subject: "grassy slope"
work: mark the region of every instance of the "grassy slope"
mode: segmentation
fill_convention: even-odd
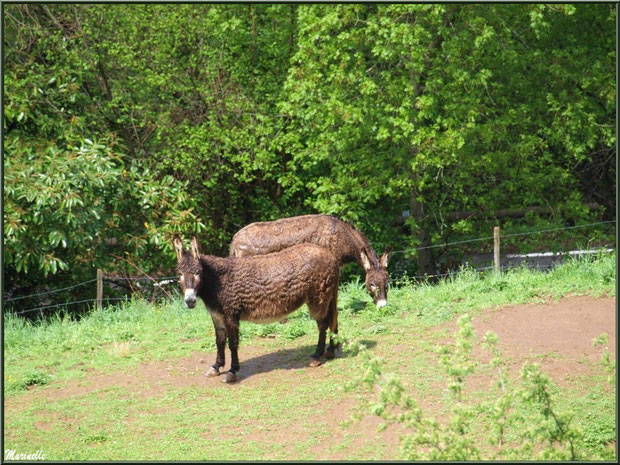
[[[306,369],[271,372],[257,380],[232,387],[217,383],[206,383],[204,389],[170,384],[144,397],[144,390],[159,386],[145,380],[143,391],[113,385],[62,397],[50,404],[44,394],[97,375],[135,376],[137,368],[148,362],[165,361],[174,366],[174,360],[202,351],[209,363],[214,356],[213,326],[202,305],[190,311],[179,302],[154,305],[139,301],[94,312],[78,322],[63,316],[33,325],[14,317],[5,317],[5,400],[20,412],[5,411],[5,447],[23,451],[44,450],[49,458],[70,460],[83,459],[203,459],[316,459],[338,452],[350,459],[399,458],[398,453],[379,437],[369,446],[360,446],[360,434],[353,428],[344,431],[339,444],[330,451],[321,451],[321,445],[327,438],[321,413],[332,415],[328,407],[352,398],[341,388],[363,368],[361,358],[352,354],[335,360],[306,377]],[[518,270],[499,275],[466,272],[438,285],[394,286],[389,294],[390,305],[377,312],[360,283],[344,285],[339,296],[340,328],[348,339],[362,341],[402,377],[423,396],[442,401],[434,391],[444,377],[434,358],[439,331],[427,331],[461,314],[491,307],[562,297],[567,294],[615,295],[615,255],[571,262],[547,274]],[[287,324],[255,325],[243,323],[240,355],[243,371],[244,347],[254,346],[266,353],[282,352],[291,357],[307,357],[316,342],[316,325],[304,309],[291,316]],[[576,418],[596,417],[586,424],[594,445],[609,440],[609,420],[602,418],[611,406],[610,396],[599,390],[583,395],[583,385],[562,394],[563,403],[580,412]],[[275,434],[287,435],[286,428],[298,439],[285,449],[272,440]],[[405,349],[393,351],[395,345]]]

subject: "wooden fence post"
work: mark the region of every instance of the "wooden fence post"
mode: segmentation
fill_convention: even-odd
[[[495,273],[500,271],[500,227],[495,225],[494,230],[494,256],[493,254],[494,269]]]
[[[103,293],[103,273],[101,269],[97,269],[97,288],[96,303],[97,309],[101,309],[102,305]]]

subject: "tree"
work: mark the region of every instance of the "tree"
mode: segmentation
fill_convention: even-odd
[[[288,99],[281,106],[291,119],[287,129],[297,137],[287,135],[296,169],[289,176],[304,179],[312,194],[308,201],[313,207],[385,226],[384,218],[393,217],[408,207],[412,213],[409,222],[413,234],[408,245],[426,247],[456,231],[472,231],[472,223],[447,224],[444,213],[456,210],[482,210],[488,218],[493,211],[508,206],[560,205],[560,216],[586,217],[587,213],[568,164],[598,145],[613,147],[612,113],[613,61],[604,59],[613,53],[613,10],[607,6],[471,5],[309,5],[299,9],[299,44],[287,82]],[[594,97],[605,101],[605,110],[595,112],[588,95],[556,77],[574,75],[577,81],[587,82]],[[429,247],[418,251],[418,272],[434,273],[435,260]],[[574,56],[567,44],[583,43]],[[589,138],[580,146],[574,144],[584,136],[584,124]],[[565,108],[571,108],[570,117],[560,116]]]
[[[106,111],[106,84],[97,61],[88,53],[85,44],[90,38],[84,34],[82,23],[86,9],[77,6],[5,5],[5,42],[4,149],[4,258],[7,291],[23,291],[45,285],[40,276],[56,275],[70,282],[92,275],[97,267],[130,271],[126,262],[116,263],[115,255],[129,257],[147,271],[170,266],[174,257],[161,256],[166,244],[162,238],[176,231],[200,231],[205,227],[195,213],[196,201],[183,192],[187,183],[175,181],[172,177],[154,173],[139,160],[126,156],[125,145],[114,124],[113,111]],[[112,237],[117,238],[118,248],[110,253],[103,239]]]

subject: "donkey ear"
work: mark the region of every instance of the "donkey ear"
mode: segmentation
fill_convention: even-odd
[[[200,256],[200,248],[198,242],[198,240],[196,236],[191,236],[190,248],[193,258],[199,258]]]
[[[390,257],[391,256],[392,246],[388,246],[385,251],[382,255],[379,260],[380,266],[384,268],[387,268]]]
[[[179,235],[175,234],[173,238],[173,243],[177,256],[177,260],[181,260],[183,253],[183,243]]]
[[[367,272],[368,271],[372,268],[368,255],[367,250],[368,249],[364,248],[360,251],[360,257],[362,264],[363,269]]]

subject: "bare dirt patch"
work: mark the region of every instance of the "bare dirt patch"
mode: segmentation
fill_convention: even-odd
[[[519,369],[526,360],[540,363],[542,369],[558,383],[563,384],[577,377],[588,376],[595,372],[602,372],[599,365],[602,353],[602,347],[593,347],[593,340],[603,333],[608,333],[610,355],[615,361],[616,355],[616,307],[614,298],[595,298],[588,296],[577,296],[540,304],[520,305],[485,311],[472,322],[479,339],[488,331],[496,333],[499,339],[499,347],[509,365]]]

